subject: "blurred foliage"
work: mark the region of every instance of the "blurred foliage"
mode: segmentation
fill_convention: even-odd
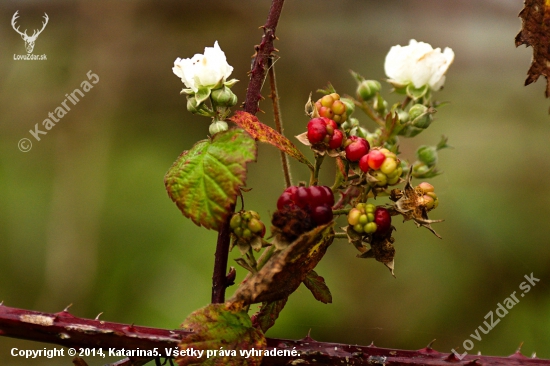
[[[187,315],[209,302],[216,233],[198,227],[183,217],[164,191],[163,176],[180,153],[208,134],[208,122],[187,112],[185,98],[179,94],[183,84],[170,70],[176,57],[190,57],[218,40],[240,82],[233,90],[243,102],[253,45],[259,43],[270,1],[118,1],[58,1],[8,1],[0,3],[0,116],[0,299],[10,306],[54,312],[73,302],[72,312],[81,317],[95,317],[101,311],[106,320],[175,329]],[[320,304],[303,286],[292,297],[268,337],[303,338],[309,330],[316,340],[419,349],[436,337],[435,349],[446,352],[458,347],[499,303],[517,289],[526,273],[542,279],[492,331],[475,344],[474,353],[509,355],[524,341],[523,353],[550,359],[550,251],[547,237],[550,197],[550,129],[547,101],[542,97],[543,83],[522,87],[532,50],[514,47],[514,37],[520,26],[521,3],[508,0],[442,2],[437,0],[337,1],[289,1],[285,6],[277,34],[280,59],[276,64],[285,132],[290,137],[305,131],[304,105],[310,92],[331,82],[341,94],[355,92],[355,82],[348,72],[350,68],[369,78],[383,80],[383,60],[390,47],[414,38],[439,47],[451,46],[457,57],[436,99],[453,102],[438,112],[434,124],[412,144],[402,141],[400,158],[413,160],[418,144],[434,145],[444,133],[454,149],[441,152],[439,165],[445,174],[429,180],[436,188],[441,203],[431,216],[447,220],[436,228],[443,241],[409,223],[395,223],[397,280],[380,263],[355,258],[355,250],[343,240],[335,241],[316,271],[324,277],[333,294],[333,305]],[[275,209],[275,200],[284,188],[284,179],[273,163],[279,161],[278,150],[261,144],[257,163],[251,164],[245,206],[265,217]],[[17,142],[56,108],[85,78],[89,69],[101,77],[98,84],[46,135],[27,154],[17,150]],[[47,54],[47,61],[14,61],[12,54],[25,54],[24,42],[11,28],[8,20],[19,9],[21,29],[38,27],[45,11],[51,21],[36,42],[34,54]],[[9,356],[10,348],[54,347],[0,337],[0,363],[14,365],[58,365],[61,360],[22,360]],[[291,161],[295,181],[308,179],[308,170]],[[262,102],[260,120],[272,125],[269,102]],[[332,183],[333,167],[322,170],[321,182]],[[238,281],[245,274],[238,269]]]

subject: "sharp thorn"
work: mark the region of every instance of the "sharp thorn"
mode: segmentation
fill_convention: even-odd
[[[436,340],[437,339],[433,339],[427,346],[426,348],[428,349],[432,349],[432,346]]]
[[[98,321],[100,317],[103,313],[104,312],[100,312],[95,318],[96,321]]]
[[[478,361],[481,359],[477,358],[472,360],[466,364],[464,365],[478,365],[480,364],[476,361]]]
[[[453,351],[445,358],[445,361],[450,362],[456,362],[460,361],[460,360]]]
[[[521,342],[520,343],[516,351],[517,353],[521,353],[521,349],[524,343],[523,341]]]
[[[480,351],[478,351],[477,355],[480,356],[482,355]]]
[[[535,357],[536,359],[536,352],[533,352],[532,356],[530,357],[534,359]]]
[[[64,312],[68,312],[69,308],[72,307],[73,304],[71,302],[68,306],[67,305],[63,311]]]
[[[3,299],[0,303],[0,306],[3,306],[4,303]]]

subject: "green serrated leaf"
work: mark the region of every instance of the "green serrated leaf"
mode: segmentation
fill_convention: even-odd
[[[320,276],[314,271],[312,269],[307,275],[303,282],[306,287],[311,291],[316,300],[326,304],[328,303],[332,303],[332,296],[328,287],[325,282],[324,278]]]
[[[216,134],[212,140],[203,140],[196,143],[191,150],[183,152],[165,175],[164,182],[169,195],[184,215],[192,220],[195,224],[211,229],[219,230],[219,229],[229,213],[229,209],[235,201],[240,186],[244,185],[246,177],[246,163],[255,161],[257,149],[255,141],[244,131],[240,129],[232,129]]]
[[[179,345],[180,353],[188,350],[203,351],[202,357],[185,355],[175,359],[179,366],[198,365],[220,366],[224,365],[235,366],[260,366],[263,357],[253,354],[248,357],[240,354],[240,350],[264,350],[266,346],[266,340],[262,331],[254,327],[251,320],[246,311],[241,309],[229,308],[224,304],[211,304],[190,314],[180,327],[187,329],[193,332],[183,337]],[[211,355],[207,358],[207,351],[216,351],[216,355]]]

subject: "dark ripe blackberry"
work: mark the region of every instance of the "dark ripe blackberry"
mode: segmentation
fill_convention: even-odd
[[[310,231],[316,226],[309,214],[309,213],[304,210],[297,207],[290,209],[289,207],[285,207],[281,210],[277,210],[273,215],[272,222],[273,226],[278,229],[282,239],[288,242],[292,242],[304,233]]]

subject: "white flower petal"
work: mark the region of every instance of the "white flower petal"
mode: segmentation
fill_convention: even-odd
[[[182,82],[196,93],[200,87],[214,86],[222,80],[224,81],[231,75],[233,68],[227,62],[226,57],[216,41],[213,47],[205,47],[204,55],[200,54],[196,54],[190,59],[176,59],[173,70],[174,74],[181,78]]]
[[[387,54],[384,67],[386,74],[393,83],[404,85],[412,83],[416,88],[420,88],[425,85],[429,85],[434,90],[439,90],[443,85],[445,78],[444,76],[453,60],[454,60],[454,54],[452,50],[447,47],[442,54],[440,48],[434,49],[427,43],[421,42],[411,39],[408,46],[393,46]]]

